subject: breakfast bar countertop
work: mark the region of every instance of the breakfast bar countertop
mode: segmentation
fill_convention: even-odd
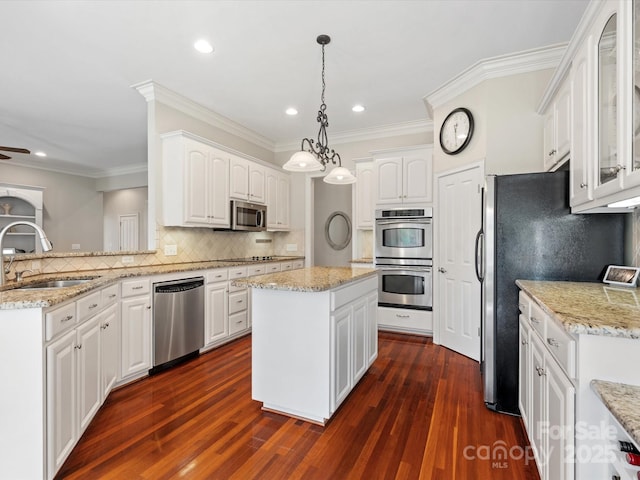
[[[10,310],[30,308],[46,308],[62,303],[77,296],[101,287],[106,286],[124,278],[156,275],[249,265],[251,264],[279,262],[303,259],[305,257],[293,256],[291,257],[276,257],[269,260],[258,260],[249,262],[238,260],[216,260],[186,263],[178,263],[110,269],[87,270],[74,272],[66,272],[27,276],[19,285],[14,282],[9,282],[0,288],[0,310]],[[73,286],[63,288],[47,289],[19,289],[19,287],[50,280],[84,279],[82,278],[92,278],[88,282]]]
[[[316,292],[329,290],[338,286],[368,277],[377,275],[376,270],[367,268],[335,267],[325,267],[317,266],[257,276],[234,280],[233,284],[240,286],[246,286],[255,288],[304,292]]]
[[[640,339],[640,289],[636,288],[613,287],[602,283],[518,280],[515,283],[526,293],[547,313],[553,317],[569,332],[575,334],[583,334]]]

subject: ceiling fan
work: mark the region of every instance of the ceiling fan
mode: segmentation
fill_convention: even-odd
[[[28,149],[11,147],[1,146],[0,147],[0,151],[4,151],[18,153],[30,154],[31,153]],[[7,160],[11,158],[10,156],[0,153],[0,160]]]

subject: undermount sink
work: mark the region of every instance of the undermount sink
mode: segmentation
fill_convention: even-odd
[[[22,286],[17,288],[21,290],[30,289],[52,289],[69,287],[78,285],[86,283],[92,281],[95,277],[91,278],[76,279],[64,280],[54,280],[35,283]]]

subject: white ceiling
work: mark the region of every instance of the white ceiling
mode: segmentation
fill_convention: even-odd
[[[427,111],[421,98],[481,59],[568,41],[587,5],[587,0],[538,0],[288,1],[119,1],[0,1],[2,73],[0,77],[0,144],[48,152],[44,163],[58,168],[98,175],[100,171],[126,168],[146,162],[146,102],[131,85],[151,79],[264,136],[276,145],[317,135],[316,113],[320,102],[321,50],[315,39],[318,34],[328,33],[333,40],[326,48],[326,99],[330,133],[343,132],[427,119]],[[216,49],[212,55],[198,54],[191,45],[200,37],[208,38]],[[16,154],[14,160],[31,163],[42,161],[36,157]],[[359,115],[350,111],[353,104],[363,103],[367,110]],[[291,105],[299,109],[299,116],[289,117],[283,111]]]

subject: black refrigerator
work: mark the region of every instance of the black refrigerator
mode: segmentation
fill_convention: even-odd
[[[496,176],[487,176],[483,196],[483,223],[476,241],[476,257],[478,278],[482,283],[482,339],[481,368],[483,379],[485,405],[492,410],[518,415],[518,341],[519,327],[518,288],[515,283],[516,279],[598,282],[609,264],[623,265],[624,254],[625,214],[571,214],[569,204],[569,171]]]

